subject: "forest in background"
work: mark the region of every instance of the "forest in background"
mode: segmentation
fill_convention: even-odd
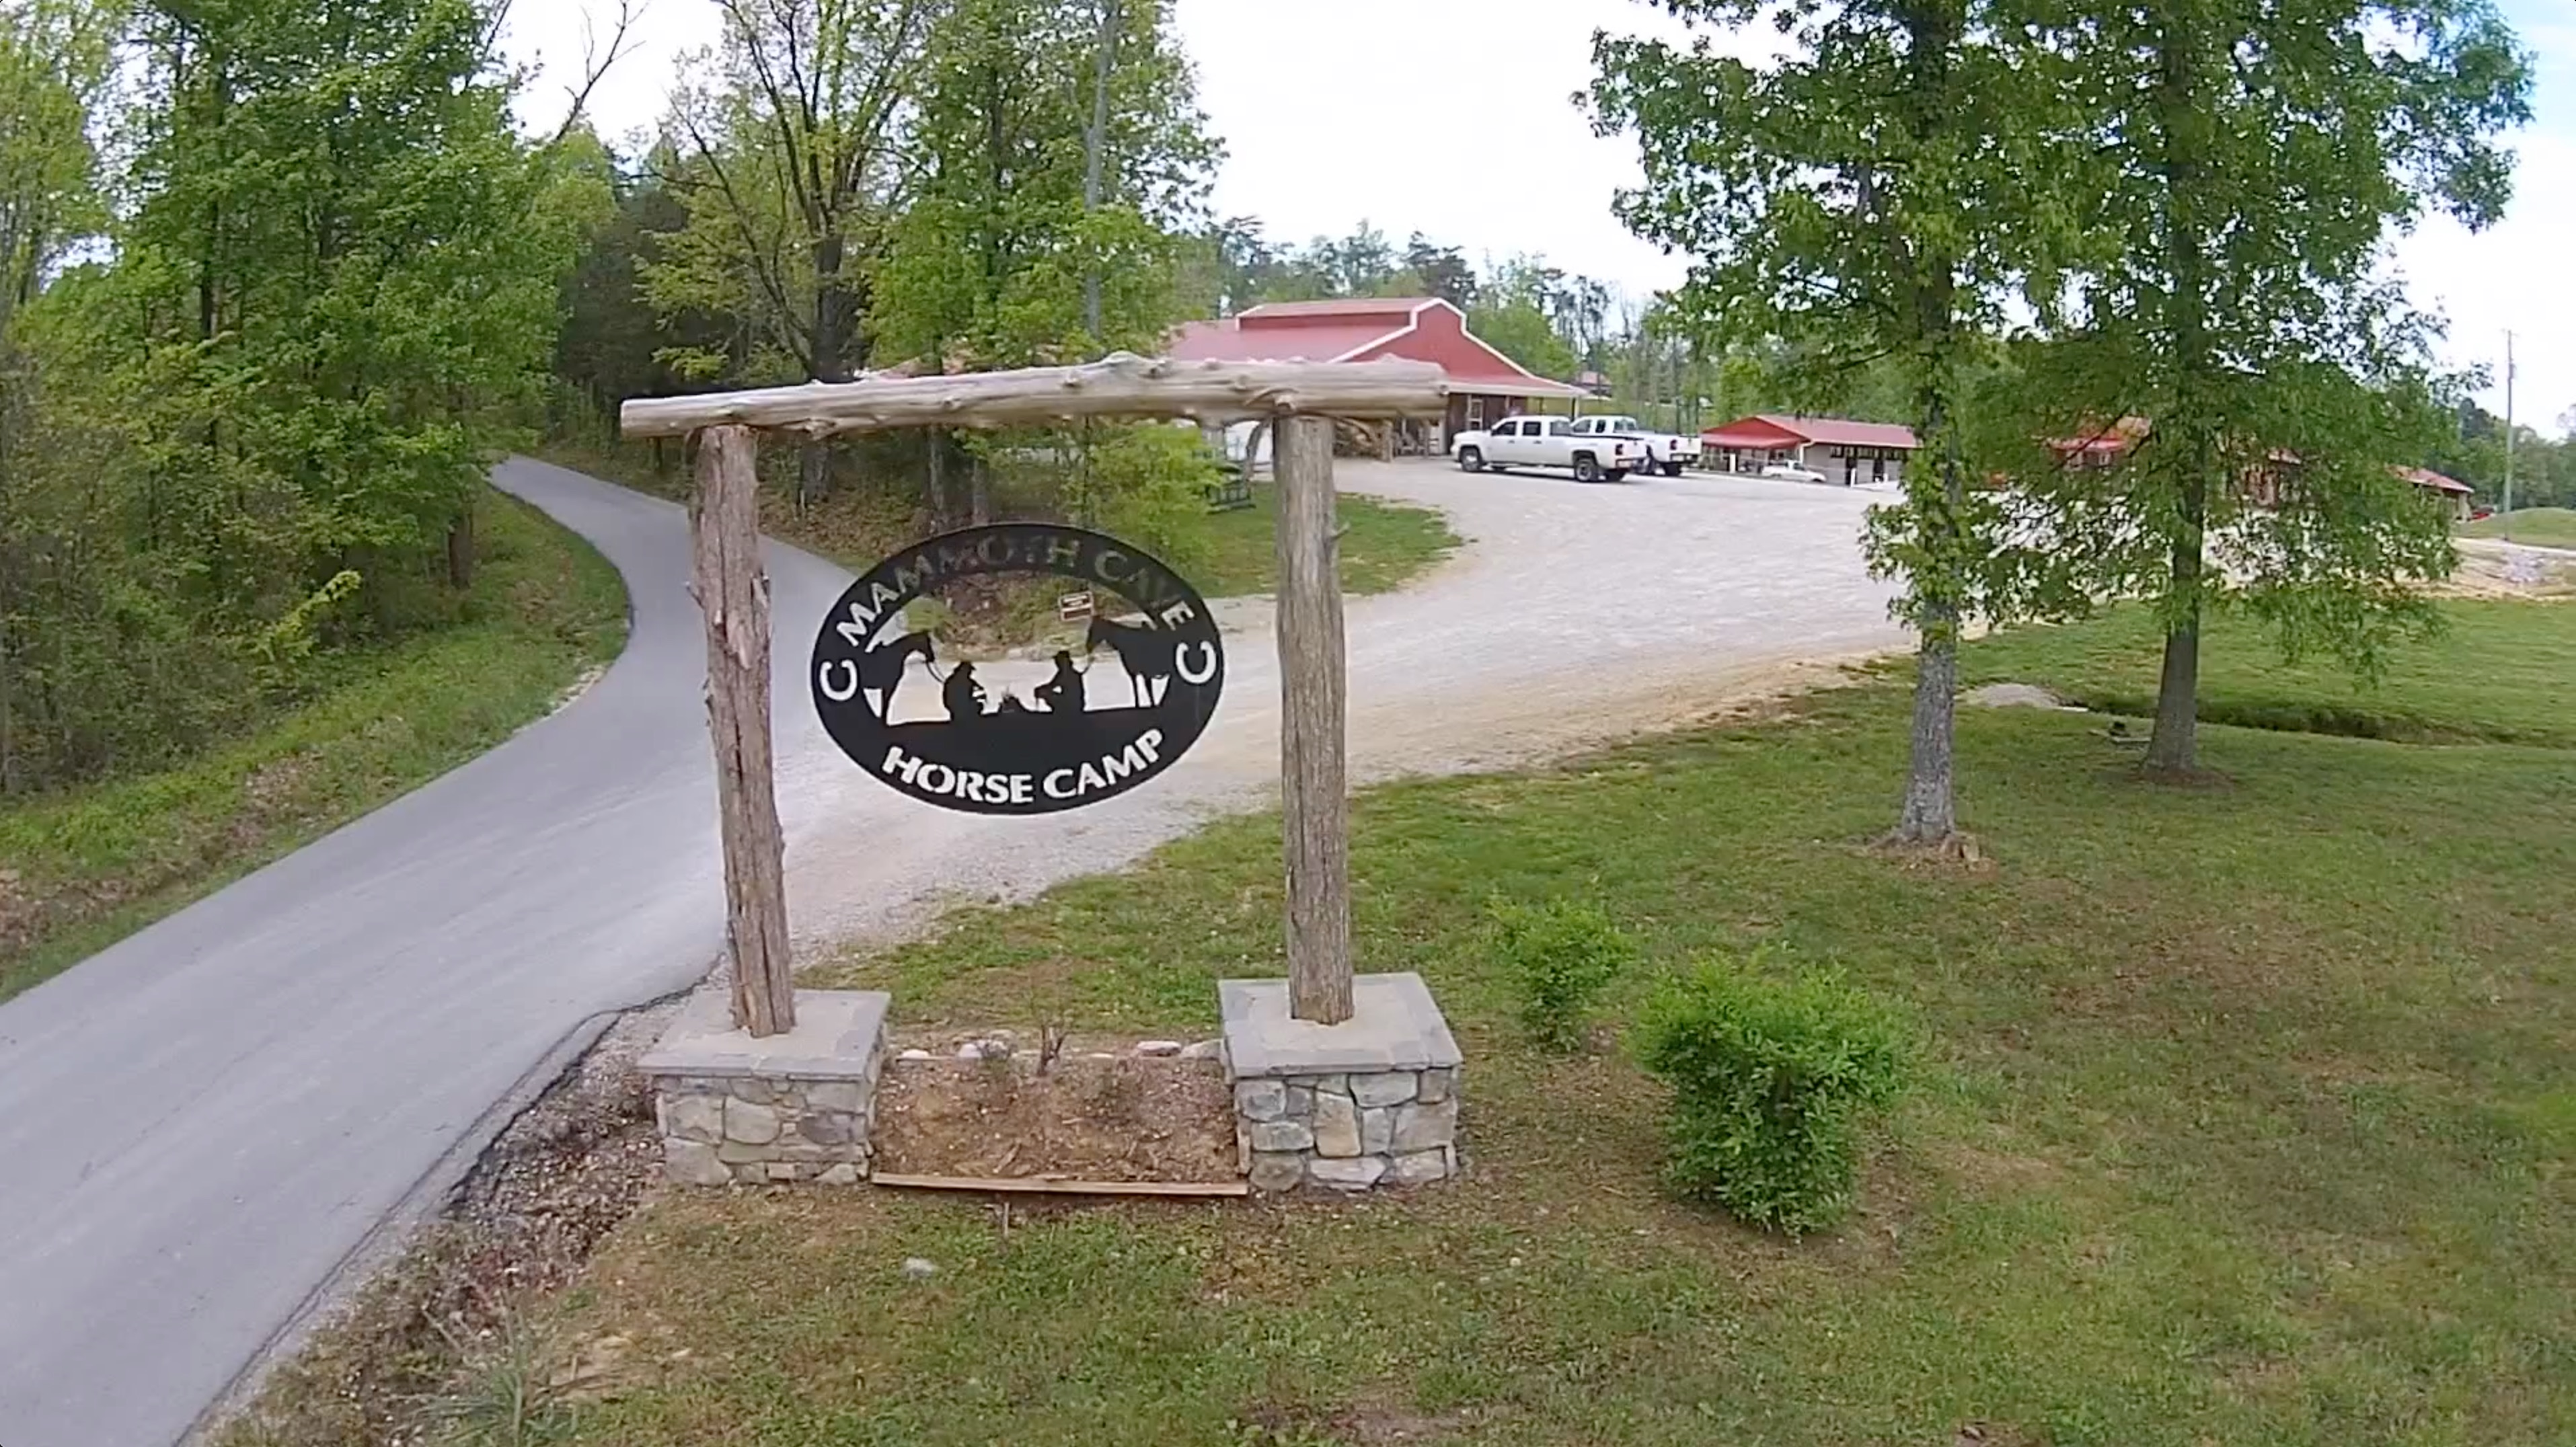
[[[612,450],[615,406],[634,394],[1079,360],[1119,348],[1153,351],[1173,323],[1273,300],[1425,293],[1458,302],[1480,334],[1542,374],[1600,373],[1618,407],[1682,428],[1767,409],[1906,420],[1917,398],[1898,359],[1837,357],[1523,257],[1371,229],[1290,246],[1208,208],[1222,141],[1211,134],[1163,0],[721,0],[723,40],[678,67],[666,121],[638,154],[612,151],[574,114],[556,134],[521,133],[492,0],[0,0],[0,592],[0,795],[16,796],[177,761],[305,696],[371,650],[464,619],[490,463],[546,439]],[[1137,427],[825,444],[769,458],[779,509],[844,508],[896,533],[1007,515],[1065,516],[1129,532],[1185,562],[1202,546],[1213,461],[1186,429]],[[2426,461],[2493,494],[2502,466],[2502,424],[2468,404]],[[2517,433],[2518,502],[2576,502],[2576,448]],[[2016,382],[2014,353],[1996,343],[1966,365],[1989,392]],[[675,447],[636,473],[686,476]]]

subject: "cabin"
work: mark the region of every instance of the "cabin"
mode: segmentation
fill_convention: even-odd
[[[2053,439],[2049,445],[2069,469],[2106,470],[2118,464],[2152,432],[2152,424],[2143,418],[2126,417],[2085,437]],[[2473,511],[2474,489],[2468,484],[2427,468],[2399,467],[2393,470],[2454,521],[2468,521]],[[2250,469],[2244,483],[2249,497],[2259,506],[2276,507],[2284,479],[2295,474],[2299,463],[2296,454],[2275,450],[2264,468]]]
[[[1459,308],[1439,298],[1371,298],[1261,304],[1230,318],[1184,323],[1170,340],[1169,355],[1175,359],[1238,362],[1355,362],[1394,358],[1434,363],[1443,370],[1449,389],[1447,412],[1436,425],[1426,422],[1399,424],[1393,450],[1445,454],[1456,435],[1529,411],[1534,401],[1578,401],[1588,395],[1582,388],[1536,375],[1473,334]]]
[[[1703,432],[1703,466],[1729,472],[1754,473],[1772,464],[1793,464],[1806,468],[1843,485],[1901,481],[1905,464],[1919,445],[1915,434],[1905,426],[1826,417],[1758,413]]]

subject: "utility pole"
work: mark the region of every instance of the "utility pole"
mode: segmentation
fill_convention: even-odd
[[[2514,404],[2515,364],[2513,350],[2514,332],[2506,330],[2505,385],[2505,424],[2502,507],[2502,535],[2508,543],[2512,538],[2514,429]]]

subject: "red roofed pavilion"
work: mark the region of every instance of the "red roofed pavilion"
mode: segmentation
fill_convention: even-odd
[[[1726,470],[1750,472],[1772,463],[1795,463],[1843,484],[1897,479],[1919,441],[1907,426],[1830,418],[1758,413],[1706,431],[1701,436],[1714,464]]]
[[[1530,399],[1578,399],[1587,395],[1583,389],[1533,374],[1469,331],[1463,314],[1452,303],[1436,298],[1393,298],[1262,304],[1229,319],[1185,323],[1172,338],[1168,355],[1183,360],[1354,362],[1390,358],[1434,362],[1446,371],[1451,389],[1441,445],[1456,434],[1527,410]]]

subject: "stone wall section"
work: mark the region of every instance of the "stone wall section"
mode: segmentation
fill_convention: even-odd
[[[658,1123],[663,1137],[667,1178],[675,1184],[702,1186],[807,1181],[828,1185],[856,1185],[868,1176],[875,1098],[875,1078],[804,1080],[794,1078],[661,1076],[654,1079]]]
[[[1234,1085],[1239,1161],[1257,1191],[1276,1192],[1308,1185],[1351,1192],[1381,1186],[1423,1185],[1447,1179],[1458,1171],[1456,1141],[1458,1069],[1449,1067],[1364,1073],[1306,1074],[1240,1079]]]

